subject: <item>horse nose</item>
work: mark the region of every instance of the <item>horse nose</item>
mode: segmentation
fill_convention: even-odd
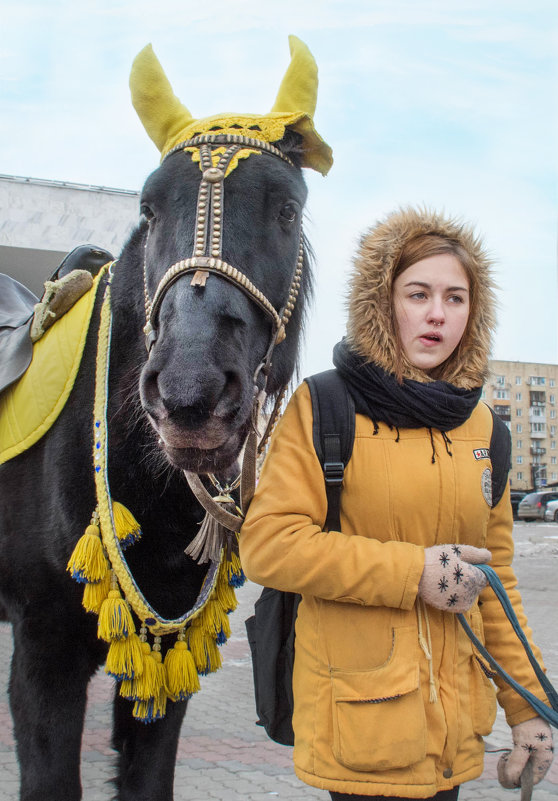
[[[211,370],[206,366],[204,370],[191,371],[181,376],[175,376],[168,370],[145,369],[142,382],[142,401],[145,409],[153,418],[159,421],[170,420],[178,426],[192,430],[201,428],[213,416],[224,418],[232,417],[239,408],[241,394],[241,378],[234,370],[222,372],[218,370]]]

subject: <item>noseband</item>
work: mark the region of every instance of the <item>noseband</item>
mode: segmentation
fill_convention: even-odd
[[[298,256],[285,305],[278,311],[264,294],[238,269],[222,259],[224,188],[225,177],[232,160],[240,151],[247,148],[251,151],[273,155],[294,167],[292,160],[277,148],[266,142],[238,135],[219,134],[215,135],[202,135],[177,145],[166,155],[165,159],[179,150],[198,148],[202,175],[198,193],[193,254],[190,258],[182,259],[171,266],[165,273],[159,283],[152,300],[147,289],[146,258],[144,258],[144,287],[146,322],[144,329],[148,353],[157,338],[157,322],[159,309],[167,291],[179,278],[188,273],[194,273],[189,285],[203,289],[211,273],[233,284],[262,309],[271,320],[272,328],[270,340],[264,359],[256,372],[255,379],[262,372],[265,382],[271,365],[271,358],[274,347],[286,338],[285,328],[292,314],[300,290],[303,261],[303,233],[300,225]],[[223,146],[227,147],[215,167],[212,158],[212,148]]]

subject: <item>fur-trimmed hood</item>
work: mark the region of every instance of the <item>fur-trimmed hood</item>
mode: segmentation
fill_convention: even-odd
[[[393,373],[397,364],[402,362],[402,377],[422,382],[432,382],[432,377],[409,363],[403,354],[399,354],[399,339],[394,326],[392,311],[392,292],[393,278],[402,248],[408,241],[425,234],[437,234],[459,244],[470,256],[473,271],[470,314],[465,333],[459,346],[448,359],[439,377],[457,386],[469,389],[483,384],[488,376],[488,364],[495,325],[495,286],[491,272],[491,264],[480,240],[469,226],[459,221],[428,210],[404,208],[390,214],[362,236],[355,258],[348,302],[348,316],[347,337],[351,349],[366,359]]]

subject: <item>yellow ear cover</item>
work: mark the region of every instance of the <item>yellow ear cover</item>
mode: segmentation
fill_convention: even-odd
[[[291,112],[303,112],[313,119],[316,107],[318,86],[318,68],[315,60],[306,44],[296,36],[290,34],[289,41],[291,61],[282,81],[274,104],[271,111],[280,113]]]
[[[188,110],[173,93],[172,88],[150,44],[147,44],[136,57],[133,63],[129,81],[133,105],[148,134],[158,148],[162,152],[168,140],[177,136],[192,120],[192,116]]]
[[[305,43],[295,36],[289,36],[291,61],[282,81],[273,108],[266,114],[238,113],[226,112],[196,120],[189,111],[174,94],[171,86],[151,46],[147,45],[137,56],[133,63],[130,76],[130,86],[133,105],[149,136],[153,140],[163,157],[181,143],[199,135],[216,132],[255,137],[269,143],[278,142],[284,135],[287,128],[296,131],[302,138],[302,166],[314,169],[325,175],[329,170],[333,161],[331,149],[314,129],[313,118],[316,106],[318,82],[318,72],[315,60]]]

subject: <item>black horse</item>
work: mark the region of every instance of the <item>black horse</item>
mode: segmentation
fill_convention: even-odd
[[[305,133],[287,126],[281,139],[269,148],[254,129],[255,142],[222,124],[193,138],[195,151],[202,139],[207,152],[238,145],[255,151],[226,176],[206,173],[207,181],[221,182],[225,198],[220,229],[220,258],[210,266],[211,251],[201,255],[198,265],[183,266],[200,245],[200,164],[182,147],[171,149],[142,189],[139,224],[99,288],[79,372],[67,404],[47,434],[29,449],[0,466],[0,600],[13,627],[14,645],[9,691],[21,777],[21,799],[27,801],[80,800],[80,748],[88,681],[106,657],[107,644],[97,637],[97,618],[82,609],[82,587],[67,573],[67,562],[97,503],[94,476],[93,405],[98,332],[104,286],[111,281],[112,323],[106,415],[108,434],[108,481],[113,497],[134,512],[142,527],[143,537],[125,552],[131,574],[153,608],[164,618],[175,619],[194,606],[209,569],[183,553],[196,534],[204,513],[185,481],[183,470],[228,480],[251,425],[254,396],[264,388],[272,400],[291,381],[311,282],[307,247],[301,248],[301,217],[307,194],[300,167],[307,165]],[[176,750],[187,699],[169,703],[164,717],[146,725],[132,717],[132,705],[116,689],[114,701],[113,745],[118,755],[116,786],[120,801],[168,801],[172,798]],[[296,302],[289,298],[298,264],[302,269]],[[158,294],[162,279],[175,264],[183,265]],[[225,274],[221,265],[234,265],[239,275]],[[221,210],[212,206],[213,232]],[[270,308],[278,311],[277,325]]]

